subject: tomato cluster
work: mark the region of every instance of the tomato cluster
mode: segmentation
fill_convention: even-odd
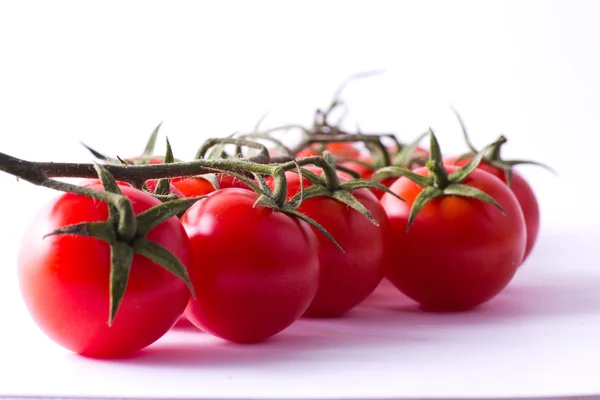
[[[539,209],[535,194],[524,178],[513,171],[514,164],[498,157],[504,137],[478,152],[470,146],[467,154],[443,156],[433,132],[429,132],[430,148],[418,146],[424,134],[411,143],[384,143],[383,136],[348,133],[327,124],[322,112],[320,122],[304,131],[295,148],[286,150],[288,160],[277,160],[282,151],[271,149],[272,160],[253,161],[242,154],[229,155],[223,150],[230,137],[208,159],[201,155],[197,161],[201,174],[176,174],[168,167],[192,168],[173,159],[169,144],[166,158],[151,154],[157,129],[142,156],[124,160],[107,158],[94,151],[106,167],[97,166],[99,180],[89,176],[42,208],[25,232],[18,258],[19,281],[23,298],[33,319],[50,338],[67,349],[88,357],[120,357],[145,348],[167,333],[182,316],[201,330],[231,342],[246,343],[260,342],[285,330],[300,318],[338,318],[364,301],[385,278],[426,311],[466,311],[485,303],[505,288],[533,249],[539,230]],[[162,166],[161,179],[144,177],[144,167],[127,169],[128,164]],[[248,141],[257,134],[239,139],[238,148]],[[127,220],[127,203],[133,212]]]

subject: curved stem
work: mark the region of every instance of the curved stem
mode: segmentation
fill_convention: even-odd
[[[288,189],[287,185],[287,181],[284,168],[277,167],[273,170],[272,175],[274,179],[275,187],[273,193],[273,199],[278,206],[281,207],[286,203]]]
[[[239,148],[241,154],[241,147],[246,147],[258,149],[260,153],[256,158],[259,162],[264,160],[264,162],[268,163],[270,159],[269,153],[267,148],[263,144],[253,141],[248,140],[241,138],[211,138],[206,140],[196,154],[195,159],[199,159],[203,158],[209,149],[217,145],[230,144],[235,144],[237,152]]]
[[[278,168],[280,168],[284,171],[287,171],[295,169],[299,166],[314,165],[322,169],[324,182],[326,186],[331,192],[339,189],[340,182],[335,168],[324,157],[318,156],[309,157],[293,160],[280,165]]]
[[[244,134],[240,136],[240,138],[261,139],[269,141],[275,144],[276,148],[277,148],[284,151],[287,155],[291,157],[291,153],[290,150],[284,143],[277,139],[267,135],[259,133],[251,133],[247,134]]]

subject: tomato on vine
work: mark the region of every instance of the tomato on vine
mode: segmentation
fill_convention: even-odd
[[[515,196],[506,185],[495,177],[477,168],[484,153],[480,153],[464,168],[442,165],[442,157],[435,136],[431,133],[431,157],[428,166],[414,170],[395,171],[402,175],[389,189],[407,200],[403,203],[387,193],[380,200],[389,218],[390,230],[389,240],[390,260],[386,274],[387,278],[402,292],[428,310],[439,311],[453,311],[468,310],[488,301],[498,294],[511,280],[524,257],[526,242],[526,229],[523,213]]]
[[[182,225],[174,215],[181,207],[173,209],[173,204],[182,205],[181,201],[169,204],[162,203],[151,195],[126,184],[116,185],[112,180],[114,193],[129,199],[133,220],[120,221],[118,230],[113,229],[114,223],[125,214],[114,214],[114,206],[80,194],[66,193],[54,199],[43,208],[31,222],[23,237],[18,258],[18,274],[21,293],[32,318],[44,333],[61,346],[81,355],[101,358],[126,356],[151,344],[164,335],[178,321],[190,298],[190,291],[183,278],[187,279],[187,267],[190,263],[190,244]],[[91,190],[104,191],[103,184],[91,184],[79,191]],[[120,237],[120,229],[128,231],[127,237]]]
[[[538,237],[540,224],[540,210],[536,195],[533,189],[524,177],[514,170],[514,166],[522,164],[530,164],[543,167],[553,172],[551,168],[543,164],[537,162],[525,160],[504,160],[501,156],[501,150],[507,139],[502,135],[486,153],[478,167],[478,168],[495,176],[504,182],[512,191],[515,195],[520,205],[524,215],[527,232],[527,242],[525,254],[523,261],[527,259],[534,247]],[[463,166],[470,162],[474,156],[478,152],[469,139],[465,125],[459,114],[455,112],[461,126],[465,141],[469,149],[469,153],[459,156],[451,156],[444,158],[444,163],[452,165]]]
[[[319,288],[314,299],[304,315],[308,317],[339,317],[354,308],[373,292],[383,278],[386,254],[385,239],[387,232],[387,216],[377,198],[366,187],[348,191],[336,183],[327,188],[324,183],[319,183],[320,190],[315,197],[306,198],[310,192],[303,193],[304,199],[297,210],[313,219],[324,227],[336,240],[344,250],[344,253],[328,238],[313,227],[319,241],[319,252],[321,267]],[[300,195],[300,174],[288,170],[286,174],[288,185],[288,199]],[[353,208],[358,203],[368,211],[377,224],[372,223],[365,215]],[[322,175],[322,170],[315,167],[308,167],[303,171]],[[303,176],[302,183],[304,190],[314,185],[310,180]],[[349,176],[342,172],[338,172],[338,179],[343,182],[349,182]],[[274,183],[270,180],[269,185],[274,188]]]
[[[195,204],[182,216],[181,220],[191,241],[191,260],[190,277],[197,295],[196,299],[191,300],[185,312],[187,319],[202,330],[227,340],[242,343],[249,343],[262,341],[282,331],[299,318],[306,310],[315,296],[319,280],[318,241],[307,223],[284,213],[265,206],[253,206],[260,197],[254,191],[237,188],[226,188],[211,193],[204,199]]]

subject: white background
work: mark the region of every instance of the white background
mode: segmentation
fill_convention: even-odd
[[[464,150],[458,125],[449,105],[458,108],[479,148],[503,132],[510,139],[504,153],[509,157],[533,159],[552,165],[559,176],[525,165],[521,170],[537,191],[542,209],[542,233],[546,235],[546,249],[561,245],[559,268],[572,268],[573,256],[590,271],[599,263],[585,251],[597,242],[597,226],[600,221],[596,197],[600,116],[600,2],[588,1],[310,1],[298,2],[246,1],[195,2],[187,1],[8,1],[0,3],[0,151],[31,160],[90,161],[80,140],[110,155],[130,156],[140,153],[149,134],[163,120],[161,142],[167,134],[179,159],[191,157],[203,138],[251,129],[264,112],[270,112],[264,126],[290,122],[309,123],[315,107],[324,107],[341,81],[356,72],[384,69],[385,74],[351,84],[343,94],[350,107],[348,124],[369,131],[393,131],[407,141],[430,127],[435,128],[444,150],[450,153]],[[13,261],[20,232],[38,204],[53,193],[1,174],[4,251],[8,261],[2,268],[1,315],[23,314],[16,286]],[[550,371],[564,386],[556,393],[583,390],[585,374],[563,374],[559,368]],[[553,281],[539,266],[527,275],[526,282]],[[499,389],[482,386],[472,394],[500,395]],[[7,349],[17,337],[3,331],[0,336]],[[422,389],[405,395],[441,395]],[[571,365],[589,365],[575,354]],[[535,388],[523,386],[521,393],[535,393]],[[569,290],[579,291],[576,275]],[[534,329],[549,329],[557,323],[550,322]],[[591,244],[581,245],[579,233]],[[538,262],[551,256],[538,253]],[[596,336],[588,331],[582,340]],[[557,336],[556,344],[569,339]]]

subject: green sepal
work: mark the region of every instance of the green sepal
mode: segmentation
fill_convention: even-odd
[[[473,157],[471,161],[462,167],[456,170],[448,175],[449,180],[455,183],[459,183],[463,181],[474,171],[475,171],[484,158],[486,154],[495,144],[495,142],[486,146],[479,152]]]
[[[95,169],[104,188],[108,192],[109,192],[121,195],[122,193],[116,181],[110,172],[100,165],[94,162],[93,164]]]
[[[466,127],[465,123],[460,115],[457,110],[452,107],[451,108],[451,109],[457,118],[462,131],[463,137],[471,153],[472,154],[474,154],[479,153],[478,152],[470,140]]]
[[[106,162],[110,164],[119,164],[119,160],[117,159],[111,158],[99,152],[82,142],[79,143],[86,148],[92,155],[98,159]]]
[[[183,279],[194,299],[196,295],[188,273],[186,268],[176,256],[164,247],[143,237],[137,237],[132,245],[132,251],[156,263],[161,267],[167,270],[177,277]]]
[[[430,132],[425,132],[420,135],[412,142],[408,145],[403,147],[394,158],[391,164],[398,166],[407,168],[411,167],[415,160],[414,156],[416,151],[419,144]]]
[[[115,242],[117,240],[114,229],[112,229],[109,222],[84,222],[71,225],[68,225],[51,232],[43,236],[43,238],[54,235],[70,235],[90,237],[102,240],[110,244]]]
[[[266,181],[262,175],[256,173],[254,174],[253,174],[255,178],[259,184],[258,186],[260,190],[264,193],[270,197],[273,193],[272,189],[269,187]]]
[[[170,218],[184,212],[196,202],[208,196],[198,196],[200,197],[186,198],[182,198],[166,202],[151,208],[137,215],[137,236],[145,236],[153,229]]]
[[[505,216],[507,214],[502,207],[489,195],[483,191],[477,188],[470,186],[458,183],[453,183],[444,189],[443,194],[464,197],[474,198],[492,205],[502,212]]]
[[[444,191],[438,187],[430,186],[423,189],[415,199],[412,205],[410,210],[409,217],[406,230],[408,231],[417,216],[427,203],[436,198],[440,197],[444,195]]]
[[[363,215],[375,226],[379,226],[379,222],[375,220],[370,211],[359,201],[349,192],[344,190],[336,190],[328,196],[343,203],[347,205]]]
[[[133,250],[127,243],[121,242],[115,242],[110,245],[111,263],[110,269],[109,288],[110,295],[109,306],[110,312],[108,325],[111,326],[124,296],[126,289],[129,277],[134,254]]]
[[[420,175],[415,173],[411,170],[406,168],[394,166],[389,167],[385,167],[378,170],[372,175],[371,179],[374,181],[379,182],[387,178],[392,177],[399,177],[403,176],[409,179],[421,187],[425,187],[430,186],[433,182],[432,177]]]
[[[307,179],[310,183],[314,185],[323,184],[323,178],[317,174],[312,171],[305,168],[300,168],[302,177]],[[292,170],[294,172],[298,171],[296,169],[296,171]]]
[[[150,136],[142,153],[140,158],[143,159],[151,158],[153,155],[157,138],[160,128],[161,127],[163,122],[160,122],[156,127]]]
[[[343,253],[345,253],[345,251],[337,241],[333,237],[323,226],[313,219],[304,214],[303,214],[292,208],[285,207],[279,209],[279,211],[295,217],[304,221],[314,227],[326,236],[330,240],[331,240],[338,249]]]
[[[430,129],[430,158],[426,165],[430,172],[428,177],[429,181],[427,185],[422,185],[426,183],[419,175],[406,173],[405,176],[424,188],[415,199],[411,207],[407,224],[407,232],[415,219],[428,202],[436,198],[447,195],[473,198],[490,204],[497,208],[505,215],[506,214],[499,204],[490,196],[479,189],[460,183],[464,180],[475,170],[484,157],[487,152],[500,141],[505,139],[503,138],[485,147],[482,151],[475,155],[471,161],[466,165],[449,174],[443,164],[442,155],[437,139],[433,131]]]
[[[286,202],[283,206],[279,206],[273,198],[263,194],[258,197],[253,206],[254,207],[263,206],[289,215],[301,219],[317,229],[333,242],[336,247],[345,253],[343,249],[328,231],[316,221],[308,216],[297,211],[292,202]],[[307,191],[313,188],[326,190],[323,186],[311,186]]]
[[[485,154],[483,161],[493,166],[502,170],[505,174],[506,183],[509,188],[512,187],[512,179],[513,175],[512,166],[525,164],[534,165],[541,167],[556,175],[556,171],[549,166],[543,163],[527,160],[503,160],[500,155],[501,146],[507,141],[506,136],[502,135],[499,138]],[[459,156],[456,160],[458,162],[466,159],[478,153],[478,152],[470,140],[464,122],[458,112],[452,108],[458,120],[462,130],[463,136],[469,150],[470,151]]]
[[[392,195],[402,201],[406,200],[400,196],[396,193],[392,191],[386,186],[378,182],[371,180],[351,180],[353,181],[348,181],[340,183],[340,189],[348,191],[356,190],[362,188],[373,189],[377,189],[383,191]]]
[[[117,194],[122,196],[122,193],[114,178],[105,168],[94,162],[93,165],[105,190],[105,191]],[[109,212],[109,219],[112,223],[117,224],[119,219],[119,214],[117,209],[113,204],[107,203],[108,208]]]
[[[171,194],[170,186],[171,180],[168,178],[162,178],[158,180],[154,193],[155,194],[161,196],[167,196]],[[171,146],[167,137],[166,139],[166,153],[163,162],[166,164],[174,162],[174,158]]]

